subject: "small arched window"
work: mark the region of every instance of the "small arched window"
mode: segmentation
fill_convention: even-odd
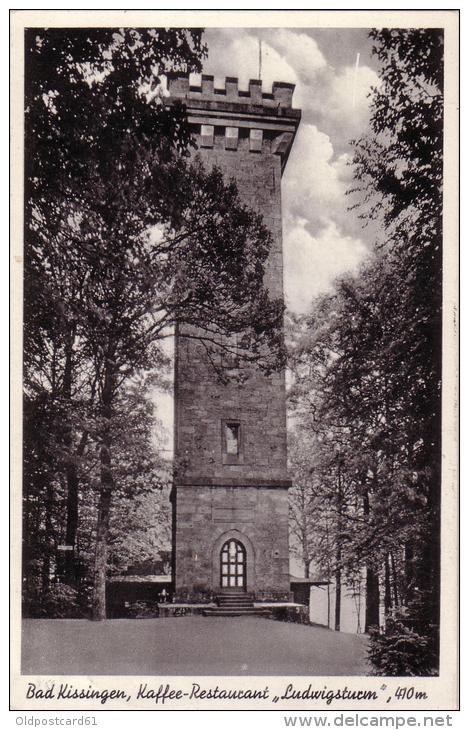
[[[246,550],[240,541],[232,538],[224,543],[221,549],[220,557],[221,585],[222,588],[233,588],[244,589],[246,586]]]

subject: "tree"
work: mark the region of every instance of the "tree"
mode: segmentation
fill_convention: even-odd
[[[405,619],[423,640],[413,642],[413,647],[425,646],[426,655],[436,662],[439,590],[440,414],[441,345],[442,121],[442,38],[439,30],[385,30],[371,32],[382,68],[380,86],[372,92],[371,135],[355,142],[354,164],[362,219],[379,218],[384,233],[357,276],[337,280],[334,292],[315,301],[294,348],[296,406],[302,425],[315,433],[316,440],[340,446],[341,484],[348,494],[339,516],[343,528],[337,531],[342,569],[350,581],[357,568],[366,571],[366,630],[379,624],[380,594],[384,596],[389,630],[398,625],[389,619],[390,611],[405,609]],[[317,473],[331,473],[333,449],[315,449],[314,462]]]
[[[290,493],[292,524],[292,532],[302,546],[306,546],[308,556],[327,579],[335,582],[335,629],[340,631],[342,587],[346,584],[354,590],[360,583],[360,572],[363,555],[357,560],[357,552],[354,548],[354,538],[363,527],[363,514],[357,503],[356,453],[352,448],[352,415],[339,410],[342,399],[331,371],[342,350],[339,334],[341,312],[337,305],[338,297],[326,297],[319,300],[312,314],[299,323],[304,332],[295,342],[290,362],[294,375],[294,382],[289,394],[296,427],[292,435],[293,446],[289,452],[294,485]]]
[[[443,130],[443,33],[440,29],[383,30],[371,32],[375,53],[381,63],[381,86],[373,92],[371,118],[372,135],[357,142],[354,162],[357,180],[370,208],[362,208],[362,216],[380,216],[386,235],[385,249],[391,262],[398,297],[388,290],[385,302],[394,306],[393,320],[397,325],[392,349],[387,352],[401,376],[394,381],[406,396],[406,413],[409,437],[410,463],[418,491],[425,503],[425,516],[408,552],[414,554],[415,584],[411,592],[426,596],[426,614],[421,623],[436,628],[439,623],[439,555],[441,476],[441,345]],[[391,389],[390,400],[399,395]],[[437,630],[433,639],[437,643]]]
[[[107,572],[114,575],[125,572],[130,564],[151,560],[161,550],[167,550],[170,543],[170,514],[168,496],[171,474],[171,465],[161,450],[162,432],[154,397],[155,388],[160,389],[161,383],[157,373],[138,373],[119,390],[116,406],[116,413],[111,425],[111,434],[113,449],[113,472],[115,484],[110,515]],[[92,582],[97,514],[101,488],[99,446],[98,438],[99,428],[97,423],[95,433],[91,433],[90,444],[91,450],[86,455],[86,467],[81,474],[83,487],[80,497],[80,527],[78,534],[80,545],[80,572],[87,586]]]
[[[421,493],[411,459],[414,443],[412,414],[408,414],[407,392],[401,390],[399,399],[390,399],[390,393],[401,377],[389,354],[393,332],[391,311],[385,318],[379,297],[387,276],[383,262],[379,260],[366,266],[359,277],[338,282],[336,292],[319,300],[306,320],[307,334],[296,347],[295,358],[296,379],[293,392],[298,420],[316,445],[308,451],[309,463],[321,485],[319,502],[330,504],[334,515],[333,526],[338,520],[343,527],[337,529],[337,554],[341,553],[342,570],[349,581],[355,582],[359,569],[366,570],[367,599],[366,628],[379,623],[379,604],[380,576],[387,561],[392,558],[393,597],[398,592],[396,571],[397,553],[404,550],[409,538],[425,520],[424,509],[425,499]]]
[[[96,538],[93,614],[95,619],[105,618],[105,588],[111,503],[117,477],[113,462],[113,427],[121,417],[119,395],[123,387],[138,370],[156,368],[162,355],[158,344],[175,326],[184,327],[184,336],[198,338],[210,352],[225,345],[232,333],[242,333],[242,356],[270,369],[283,360],[281,325],[283,305],[280,301],[271,301],[263,284],[264,265],[272,240],[260,217],[241,204],[234,183],[225,183],[220,170],[205,171],[197,159],[189,164],[183,157],[191,141],[183,107],[177,103],[155,106],[154,94],[141,95],[143,90],[153,85],[154,65],[175,68],[184,63],[187,70],[198,70],[203,51],[199,32],[175,31],[122,31],[110,33],[43,34],[34,38],[31,65],[31,103],[28,138],[38,160],[29,160],[27,240],[35,254],[30,286],[47,291],[52,312],[62,311],[60,336],[71,343],[72,357],[79,351],[86,364],[74,375],[81,388],[85,387],[90,395],[100,457],[100,484]],[[45,70],[53,59],[59,70],[51,83]],[[63,284],[59,301],[53,282],[59,277]],[[32,335],[39,329],[34,321],[31,325]]]
[[[318,563],[319,539],[320,535],[319,528],[320,514],[322,506],[318,493],[318,488],[314,463],[311,457],[314,446],[311,442],[310,433],[295,428],[289,435],[289,448],[288,448],[290,472],[292,479],[292,487],[289,492],[290,535],[292,539],[292,552],[302,561],[304,572],[304,577],[309,579],[311,566]]]
[[[25,431],[27,441],[30,427],[37,429],[54,454],[56,472],[67,474],[67,514],[66,543],[74,547],[78,526],[78,469],[89,434],[85,425],[96,396],[97,379],[85,350],[78,310],[88,272],[76,242],[79,230],[72,222],[85,218],[89,201],[95,202],[97,181],[106,177],[106,166],[120,167],[122,184],[131,184],[131,139],[136,137],[169,159],[172,149],[185,150],[191,138],[182,108],[175,108],[171,111],[147,103],[144,92],[155,86],[157,73],[170,70],[199,71],[204,51],[200,30],[34,29],[26,32],[25,187],[25,382],[27,398],[47,400],[49,406],[41,411],[46,421],[29,424],[26,411]],[[67,552],[67,580],[73,583],[73,553]],[[53,487],[51,473],[48,482],[49,492]],[[57,415],[51,422],[50,410]]]

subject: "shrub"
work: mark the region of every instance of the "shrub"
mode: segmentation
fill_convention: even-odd
[[[78,591],[69,585],[57,583],[51,586],[47,592],[35,594],[25,605],[25,614],[34,618],[78,618],[83,617],[86,613],[86,609],[83,608],[82,601]]]
[[[203,583],[195,583],[192,589],[185,586],[181,587],[174,596],[175,602],[187,603],[191,604],[196,603],[208,603],[212,602],[214,597],[211,587]]]
[[[380,676],[436,676],[436,659],[433,647],[433,637],[418,634],[414,629],[406,627],[402,620],[388,618],[385,633],[375,628],[370,629],[370,643],[368,651],[369,658],[373,666],[372,674]]]
[[[159,616],[159,612],[158,607],[156,603],[151,601],[136,601],[131,603],[128,609],[127,613],[127,617],[140,619],[147,618],[156,618]]]
[[[271,608],[271,613],[274,620],[310,625],[309,614],[309,607],[305,606],[297,607],[299,606],[293,607],[280,606]]]

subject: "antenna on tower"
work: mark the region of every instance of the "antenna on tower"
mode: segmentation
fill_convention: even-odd
[[[258,67],[259,65],[258,75],[258,79],[261,80],[262,66],[262,42],[260,38],[259,39],[258,41],[259,45],[259,62]]]

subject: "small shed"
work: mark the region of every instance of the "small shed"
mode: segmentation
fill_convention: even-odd
[[[157,615],[157,604],[168,600],[173,591],[173,584],[171,576],[165,575],[119,575],[108,579],[106,585],[107,618],[121,618],[132,617],[140,614],[151,615],[152,611]]]
[[[310,593],[311,587],[327,586],[330,581],[318,580],[309,578],[297,577],[290,574],[290,589],[293,594],[294,602],[309,606],[310,604]]]

